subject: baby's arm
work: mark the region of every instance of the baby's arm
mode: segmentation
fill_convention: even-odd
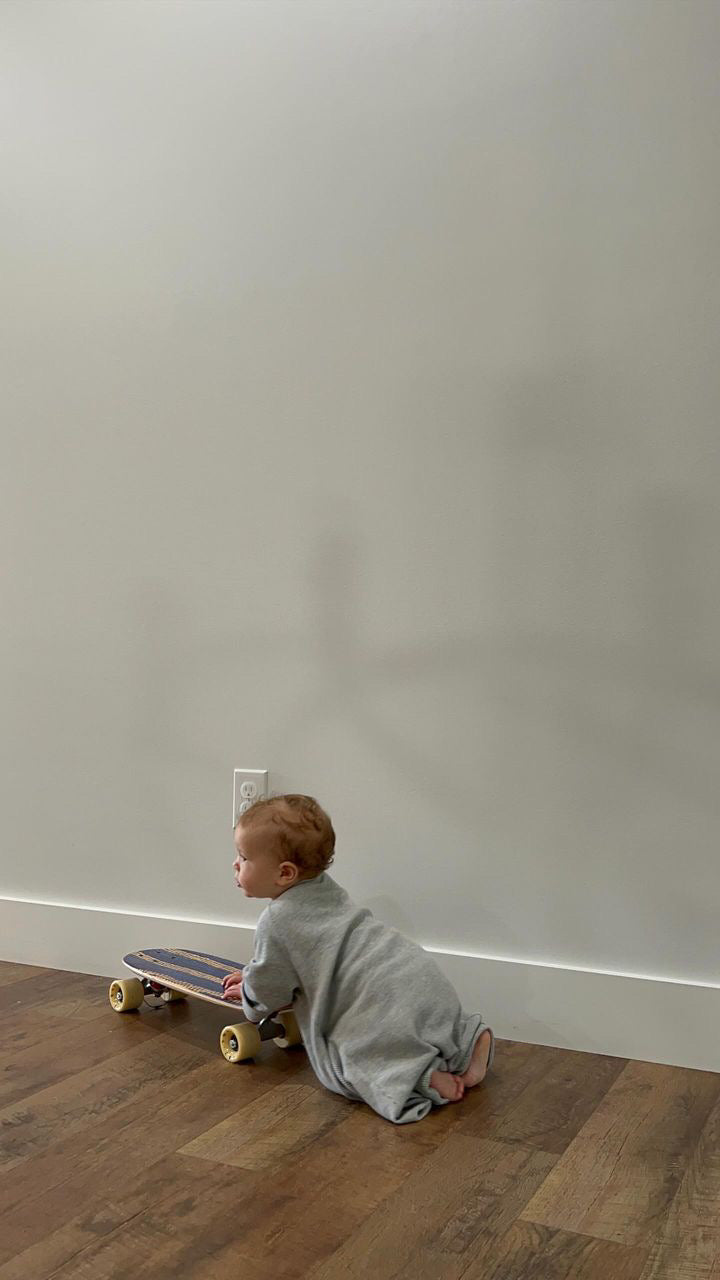
[[[282,941],[274,934],[268,910],[258,920],[253,958],[243,971],[241,982],[233,987],[240,995],[231,996],[232,987],[224,992],[227,997],[241,999],[244,1014],[252,1021],[259,1021],[267,1015],[289,1006],[300,989],[301,984]]]

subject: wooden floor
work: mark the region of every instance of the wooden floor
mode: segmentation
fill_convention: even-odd
[[[393,1280],[720,1280],[720,1075],[498,1040],[494,1067],[485,1084],[418,1123],[395,1127],[366,1108],[325,1091],[314,1078],[302,1049],[283,1051],[267,1043],[256,1063],[230,1066],[216,1047],[224,1011],[192,1002],[118,1015],[108,1005],[106,979],[0,963],[0,1280],[141,1280],[275,1280],[279,1278]]]

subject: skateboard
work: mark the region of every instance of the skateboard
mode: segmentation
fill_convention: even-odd
[[[290,1009],[279,1010],[257,1023],[246,1020],[239,1001],[225,999],[221,982],[227,974],[243,969],[243,965],[211,954],[181,949],[156,948],[130,953],[123,957],[123,964],[137,976],[113,981],[109,989],[110,1004],[115,1011],[121,1013],[139,1009],[147,996],[169,1003],[191,996],[231,1010],[235,1021],[222,1029],[219,1048],[229,1062],[235,1063],[256,1057],[264,1040],[273,1039],[279,1047],[286,1048],[303,1043],[294,1014]]]

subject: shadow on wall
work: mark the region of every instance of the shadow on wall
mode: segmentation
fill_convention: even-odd
[[[364,610],[372,603],[363,598],[362,533],[348,530],[350,503],[333,495],[318,495],[317,508],[336,513],[317,535],[307,571],[309,633],[252,631],[218,637],[196,628],[190,607],[161,580],[141,582],[130,601],[143,658],[138,744],[172,744],[194,765],[199,757],[191,742],[183,753],[175,712],[200,672],[220,663],[232,672],[248,655],[271,668],[298,655],[317,668],[316,685],[288,716],[281,708],[283,742],[305,735],[320,716],[343,717],[370,743],[374,754],[415,788],[418,778],[438,777],[437,807],[475,819],[473,797],[438,760],[368,710],[375,691],[421,682],[431,675],[461,680],[482,717],[487,689],[528,690],[533,684],[545,696],[523,701],[523,715],[541,726],[551,718],[571,723],[614,762],[622,755],[633,769],[649,764],[656,780],[714,806],[717,771],[714,760],[692,759],[670,739],[657,742],[655,728],[659,704],[695,704],[701,710],[720,703],[716,634],[708,645],[708,629],[719,630],[713,551],[720,533],[720,508],[694,485],[640,483],[651,467],[637,440],[621,432],[607,433],[605,418],[588,428],[586,419],[600,392],[573,367],[552,382],[525,374],[506,393],[491,426],[474,423],[453,451],[452,427],[432,425],[437,448],[458,467],[488,471],[488,457],[505,461],[493,475],[495,522],[493,539],[477,556],[493,575],[478,577],[477,591],[490,589],[498,602],[493,615],[508,620],[500,627],[370,653],[363,634]],[[609,562],[635,578],[619,581],[624,603],[635,600],[638,638],[631,644],[588,624],[584,609],[598,599],[604,616],[613,606],[613,584],[603,573]],[[607,713],[609,695],[625,699],[634,712],[617,733]],[[613,483],[628,466],[639,478],[636,488],[626,485],[613,500]],[[543,629],[538,595],[550,602],[552,625]],[[428,442],[421,431],[418,446],[427,458]],[[608,546],[613,528],[619,545]]]
[[[194,627],[190,609],[161,582],[145,582],[132,599],[143,654],[137,701],[143,717],[134,728],[144,748],[197,769],[199,752],[177,721],[184,693],[202,670],[219,663],[231,671],[250,655],[258,670],[298,659],[316,671],[314,686],[292,707],[278,710],[278,729],[286,751],[324,719],[348,725],[407,795],[432,776],[437,808],[472,831],[477,825],[476,792],[425,743],[386,722],[372,699],[389,691],[448,679],[473,709],[481,735],[490,702],[504,704],[508,729],[491,745],[498,776],[514,777],[520,740],[570,742],[568,773],[556,782],[586,806],[608,807],[608,797],[597,794],[598,773],[640,824],[653,792],[716,817],[719,680],[715,644],[698,636],[698,625],[717,631],[714,584],[707,575],[720,524],[718,506],[695,484],[647,479],[653,472],[641,436],[608,429],[609,422],[624,420],[596,379],[572,366],[550,381],[525,374],[498,396],[491,423],[471,421],[468,407],[460,430],[444,420],[442,441],[436,412],[426,431],[418,424],[418,451],[432,468],[435,454],[484,479],[492,462],[492,511],[475,590],[492,593],[487,612],[501,624],[478,633],[451,635],[371,652],[363,636],[363,619],[371,602],[364,598],[360,516],[357,534],[349,526],[353,499],[318,493],[316,507],[327,514],[313,545],[307,575],[309,629],[305,635],[276,628],[217,637]],[[183,830],[171,802],[159,806],[155,783],[146,804],[182,848]],[[202,743],[203,771],[226,771],[227,760],[208,758],[209,742]],[[550,932],[555,904],[549,895],[540,905]],[[397,488],[415,483],[412,466],[397,478]],[[626,907],[634,919],[639,905],[632,885]],[[396,922],[401,920],[399,904],[384,902]],[[172,661],[168,661],[165,637],[173,636]],[[501,932],[512,943],[505,920]]]
[[[308,573],[311,634],[278,643],[276,635],[253,638],[248,647],[266,646],[270,660],[299,649],[315,659],[318,682],[283,725],[284,742],[305,733],[319,717],[343,718],[412,792],[423,778],[437,777],[436,806],[475,822],[474,796],[433,754],[389,725],[371,707],[374,693],[441,677],[461,682],[481,724],[489,693],[504,698],[527,728],[571,730],[574,738],[589,743],[598,763],[629,773],[640,790],[649,781],[714,813],[718,761],[678,734],[658,736],[658,724],[677,724],[682,714],[717,717],[720,694],[717,593],[714,550],[720,533],[720,507],[697,483],[653,479],[645,440],[609,423],[624,421],[618,402],[624,389],[607,390],[607,373],[570,366],[552,380],[524,374],[502,393],[491,428],[474,422],[453,451],[452,426],[431,426],[437,451],[458,467],[487,473],[488,459],[503,460],[493,473],[495,524],[477,559],[492,572],[478,577],[476,590],[492,593],[489,612],[504,624],[466,635],[454,635],[371,653],[363,639],[364,608],[360,539],[348,531],[348,505],[319,494],[317,508],[338,511],[316,542]],[[430,442],[420,433],[418,452],[433,464]]]

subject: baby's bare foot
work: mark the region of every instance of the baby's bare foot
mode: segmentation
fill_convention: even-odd
[[[478,1039],[474,1048],[471,1060],[467,1070],[459,1078],[464,1084],[467,1089],[481,1083],[486,1074],[492,1039],[490,1030],[485,1030]]]
[[[430,1085],[444,1098],[452,1102],[461,1100],[464,1094],[465,1086],[461,1077],[448,1072],[434,1071],[430,1078]]]

